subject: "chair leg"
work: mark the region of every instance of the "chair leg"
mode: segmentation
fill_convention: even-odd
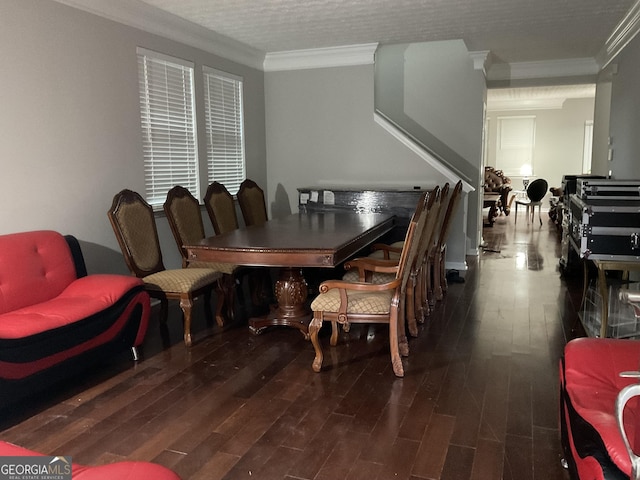
[[[336,346],[338,342],[339,329],[338,322],[336,321],[332,321],[331,323],[332,329],[332,333],[330,339],[330,345],[332,346]],[[345,331],[348,332],[349,328],[346,328]]]
[[[308,327],[310,339],[315,351],[315,357],[312,363],[312,368],[314,372],[320,372],[321,370],[323,359],[323,355],[321,347],[318,338],[318,333],[322,325],[322,319],[317,317],[314,311],[314,315]]]
[[[407,326],[410,334],[413,337],[417,337],[418,333],[415,308],[415,296],[416,280],[416,276],[415,272],[412,272],[406,288],[406,297],[405,301],[406,317]]]
[[[183,312],[184,332],[183,339],[184,337],[184,342],[187,347],[191,347],[192,343],[191,330],[191,318],[193,303],[191,296],[184,296],[180,298],[180,307]]]
[[[222,312],[227,306],[227,296],[225,291],[225,287],[223,282],[223,278],[220,278],[216,283],[215,291],[216,295],[216,305],[215,318],[216,322],[219,327],[223,327],[225,318]]]
[[[446,253],[446,244],[444,244],[441,249],[440,254],[438,259],[440,276],[440,283],[442,297],[447,292],[448,288],[448,283],[446,277],[445,269]]]
[[[538,213],[540,225],[542,226],[541,213],[541,205],[538,205]]]
[[[427,292],[428,298],[428,303],[430,312],[434,310],[436,303],[437,298],[436,293],[436,281],[438,273],[437,260],[437,254],[434,252],[430,260],[430,266],[431,266],[428,279],[429,284]]]
[[[399,355],[406,357],[409,355],[409,346],[404,323],[405,315],[406,315],[404,301],[404,297],[400,303],[397,316],[397,342]]]
[[[234,309],[236,297],[236,280],[233,274],[224,274],[221,280],[219,280],[220,284],[220,288],[222,292],[224,299],[224,303],[225,309],[224,320],[232,321],[235,317],[235,309]]]
[[[165,297],[161,297],[163,298],[159,298],[160,302],[160,321],[161,323],[166,324],[166,323],[168,319],[168,299]]]
[[[392,306],[390,314],[389,330],[390,350],[392,366],[395,375],[402,378],[404,375],[404,371],[401,358],[399,352],[399,343],[400,339],[399,337],[398,307]],[[406,342],[406,336],[404,336]]]
[[[435,254],[434,265],[435,269],[434,276],[435,287],[434,285],[435,299],[438,301],[442,301],[445,293],[447,289],[446,280],[445,270],[444,265],[444,260],[446,252],[446,245],[442,245],[439,249]]]
[[[427,315],[425,312],[425,303],[426,305],[425,293],[424,278],[426,265],[424,261],[416,278],[415,293],[416,319],[418,323],[424,323]]]

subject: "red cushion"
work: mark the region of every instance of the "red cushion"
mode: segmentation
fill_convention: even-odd
[[[70,249],[65,239],[61,234],[51,231],[33,231],[0,236],[0,314],[45,301],[58,296],[76,277],[76,272]]]
[[[74,480],[180,480],[179,476],[167,468],[160,465],[149,462],[131,461],[124,461],[105,465],[97,466],[85,466],[74,463],[72,465],[72,476]],[[42,456],[43,454],[31,451],[7,442],[0,441],[0,456]]]
[[[640,367],[640,341],[615,339],[581,338],[570,341],[565,348],[565,384],[567,393],[576,412],[585,420],[595,428],[605,445],[610,458],[620,469],[628,474],[631,470],[630,460],[618,428],[615,413],[616,398],[621,389],[630,384],[635,383],[634,379],[620,377],[619,373],[625,371],[637,371]],[[638,450],[637,418],[639,413],[637,401],[632,400],[625,411],[625,428],[633,449]]]
[[[126,293],[137,286],[142,285],[142,281],[135,277],[121,275],[93,274],[74,281],[55,298],[0,315],[0,338],[5,339],[21,338],[64,326],[97,313],[113,305]]]

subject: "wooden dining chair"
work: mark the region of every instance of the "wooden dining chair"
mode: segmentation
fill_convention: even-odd
[[[232,196],[223,184],[214,180],[208,187],[203,200],[209,217],[213,226],[214,230],[217,235],[238,229],[239,227],[234,200]]]
[[[457,211],[460,201],[462,193],[462,182],[461,180],[456,183],[450,196],[443,216],[442,222],[438,231],[434,246],[432,252],[428,257],[428,261],[429,265],[426,269],[427,274],[432,278],[433,286],[433,292],[430,296],[432,308],[436,301],[441,301],[448,288],[446,277],[446,271],[445,267],[446,257],[446,242],[450,231],[451,223]]]
[[[411,267],[417,254],[419,243],[418,219],[414,213],[408,227],[399,261],[395,262],[365,257],[361,259],[358,268],[366,269],[374,273],[393,273],[391,281],[382,283],[352,282],[341,280],[327,280],[320,285],[320,293],[312,302],[311,307],[313,314],[309,327],[309,335],[315,351],[315,357],[312,363],[313,371],[320,372],[323,360],[322,350],[318,337],[319,331],[324,321],[332,322],[331,345],[337,345],[338,333],[337,324],[347,326],[353,323],[383,323],[389,325],[389,341],[392,367],[395,375],[399,377],[405,376],[400,355],[408,356],[409,350],[405,332],[404,315],[407,286],[411,273]],[[427,211],[432,208],[436,200],[436,195],[430,195],[426,207]]]
[[[244,221],[246,226],[261,225],[268,221],[265,199],[263,190],[252,180],[246,179],[241,184],[237,194],[238,201],[240,206]]]
[[[235,264],[200,262],[195,262],[189,259],[185,245],[193,245],[205,238],[205,234],[199,202],[184,186],[174,186],[168,193],[163,208],[176,243],[181,255],[183,268],[209,268],[221,273],[222,277],[218,281],[218,290],[223,294],[218,296],[215,317],[219,326],[223,326],[225,319],[222,312],[226,310],[226,318],[230,320],[234,317],[234,312],[236,273],[239,267]]]
[[[443,186],[441,192],[441,201],[432,238],[426,249],[423,253],[420,279],[418,288],[419,292],[419,304],[417,308],[418,312],[417,316],[420,323],[424,323],[432,311],[435,305],[433,297],[434,293],[433,267],[430,260],[434,254],[439,235],[443,227],[447,209],[451,194],[450,184],[447,181]]]
[[[208,187],[203,200],[215,232],[217,235],[229,232],[239,228],[235,204],[233,197],[223,184],[214,181]],[[247,275],[248,277],[251,300],[254,306],[259,306],[269,302],[271,298],[271,283],[269,270],[265,268],[253,267],[238,267],[234,272],[234,280],[235,284],[241,285],[243,276]]]
[[[443,195],[445,199],[448,191],[448,183],[441,189],[437,187],[431,191],[430,195],[435,196],[433,206],[428,210],[429,218],[423,222],[425,231],[421,231],[418,250],[411,272],[412,272],[407,289],[406,318],[407,327],[412,336],[418,336],[417,322],[424,323],[424,307],[427,289],[425,285],[425,277],[424,270],[426,263],[426,257],[431,245],[434,241],[435,232],[437,227],[442,206]],[[368,258],[382,259],[398,262],[405,241],[399,241],[391,244],[376,244],[372,247],[373,251]],[[352,268],[346,272],[342,279],[352,281],[362,281],[363,272]],[[379,283],[389,280],[389,274],[372,274],[368,281]],[[419,215],[421,211],[426,215],[427,211],[422,204],[427,198],[427,193],[424,194],[418,204],[414,215]],[[347,262],[346,267],[357,266],[354,262]]]
[[[210,296],[213,288],[217,286],[222,273],[209,268],[166,269],[163,263],[154,215],[152,207],[136,192],[126,189],[114,196],[111,208],[108,211],[108,216],[126,263],[132,274],[143,280],[145,288],[151,297],[161,300],[161,321],[166,323],[168,314],[168,299],[179,300],[183,315],[184,342],[187,347],[192,345],[191,322],[193,299],[200,295],[204,296],[207,315],[211,316],[210,307]]]

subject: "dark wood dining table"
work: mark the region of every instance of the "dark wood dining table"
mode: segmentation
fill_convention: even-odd
[[[270,220],[261,226],[252,226],[206,238],[196,245],[184,245],[191,260],[234,264],[246,266],[279,267],[279,274],[274,286],[274,293],[277,304],[266,316],[249,319],[249,327],[256,334],[270,326],[280,325],[298,328],[308,338],[307,326],[312,315],[307,304],[308,288],[302,271],[302,267],[332,268],[336,267],[391,230],[394,225],[394,215],[375,213],[334,212],[328,213],[298,213]]]

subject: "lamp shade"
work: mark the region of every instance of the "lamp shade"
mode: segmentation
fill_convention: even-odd
[[[525,177],[531,176],[532,174],[532,168],[531,164],[523,164],[520,169],[520,174]]]

